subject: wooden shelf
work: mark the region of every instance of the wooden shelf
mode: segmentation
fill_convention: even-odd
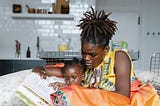
[[[17,13],[13,13],[11,14],[12,18],[19,19],[46,19],[61,20],[74,20],[74,16],[67,14],[31,14],[25,13],[27,14]]]

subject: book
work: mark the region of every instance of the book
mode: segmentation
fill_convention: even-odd
[[[53,92],[57,92],[51,87],[48,87],[48,84],[51,83],[58,82],[65,83],[64,79],[62,78],[57,77],[53,76],[54,77],[48,77],[45,79],[41,79],[39,75],[35,73],[31,73],[30,75],[26,77],[22,83],[20,84],[15,93],[16,93],[17,98],[18,97],[26,103],[27,105],[32,106],[51,106],[52,104],[52,102],[50,98],[50,94],[55,93]]]

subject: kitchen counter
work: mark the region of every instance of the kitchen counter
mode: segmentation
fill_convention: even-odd
[[[44,59],[36,58],[0,58],[0,60],[42,60]]]
[[[62,52],[56,51],[40,51],[39,54],[41,59],[52,59],[67,60],[71,60],[73,57],[82,58],[81,56],[81,52],[75,51],[66,51]],[[129,52],[130,58],[131,56],[132,61],[135,61],[139,59],[139,52]]]

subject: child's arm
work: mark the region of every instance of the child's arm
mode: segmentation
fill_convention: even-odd
[[[67,84],[59,82],[54,82],[56,83],[51,83],[47,86],[52,87],[53,87],[53,89],[57,91],[57,87],[59,89],[65,88],[63,87],[69,86]]]
[[[34,68],[33,67],[32,72],[34,72],[40,75],[42,79],[46,79],[47,76],[50,76],[48,77],[53,76],[62,77],[63,75],[60,67],[54,67],[50,68],[39,66],[38,66]]]

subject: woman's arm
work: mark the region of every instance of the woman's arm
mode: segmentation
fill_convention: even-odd
[[[115,63],[114,68],[116,77],[115,88],[116,88],[116,92],[126,96],[129,97],[130,97],[130,79],[131,65],[131,61],[128,55],[123,51],[117,51],[115,55]]]

